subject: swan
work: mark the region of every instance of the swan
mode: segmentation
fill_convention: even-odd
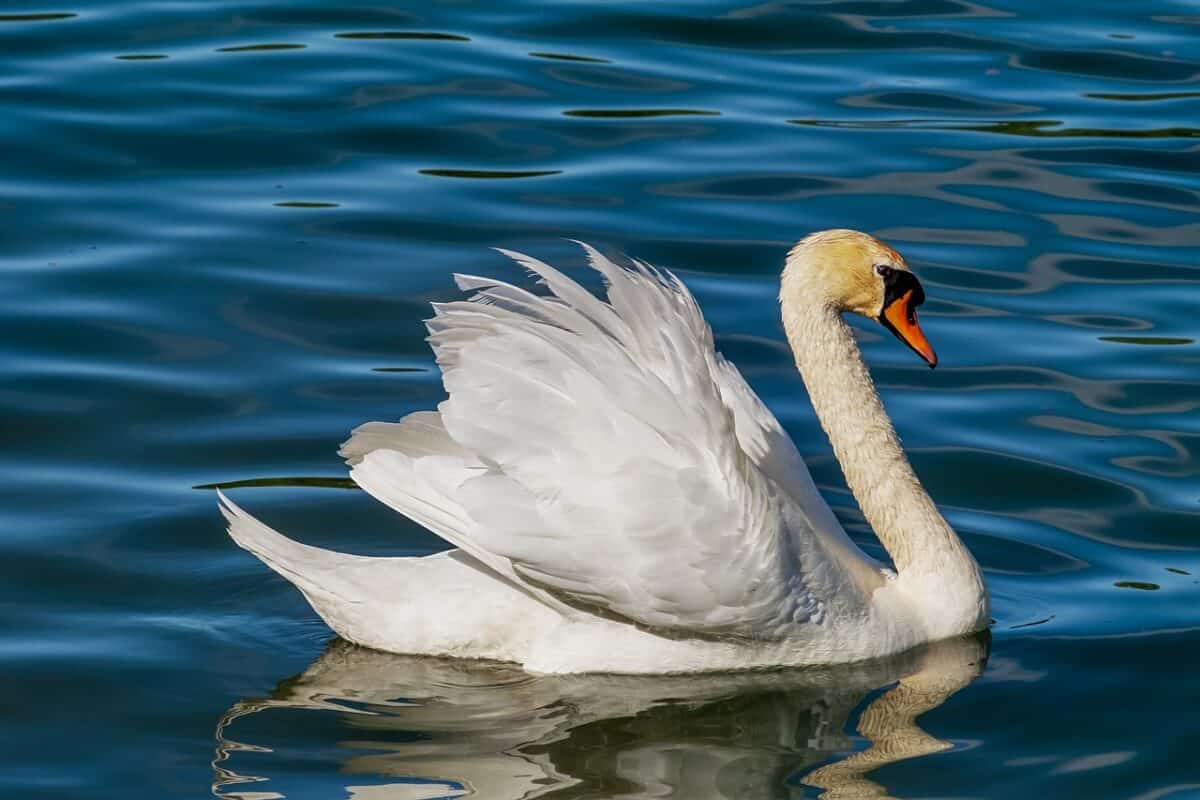
[[[907,460],[842,313],[853,312],[878,321],[934,368],[938,359],[916,320],[924,289],[896,250],[861,231],[831,230],[807,235],[787,253],[779,296],[784,330],[817,416],[864,516],[892,559],[893,568],[870,558],[850,540],[817,489],[792,440],[732,364],[715,351],[712,333],[690,291],[674,275],[637,261],[624,268],[580,242],[608,289],[603,301],[551,266],[526,255],[500,250],[541,279],[548,296],[472,274],[454,276],[468,300],[437,304],[427,326],[448,397],[436,410],[413,413],[396,422],[370,422],[356,429],[341,450],[359,487],[455,546],[449,551],[418,558],[356,556],[303,545],[273,530],[219,494],[231,538],[296,586],[334,632],[353,643],[397,653],[511,661],[534,673],[682,673],[850,662],[879,657],[986,628],[990,604],[979,566],[923,488]]]

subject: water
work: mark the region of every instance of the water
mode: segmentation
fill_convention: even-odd
[[[1195,757],[1200,583],[1196,313],[1200,9],[1193,2],[907,2],[330,4],[304,1],[27,2],[0,10],[0,356],[3,445],[0,449],[0,662],[5,791],[46,798],[202,796],[407,798],[532,796],[826,797],[1200,797]],[[353,425],[433,406],[441,388],[420,328],[430,301],[453,298],[452,270],[524,279],[488,246],[526,249],[585,276],[571,236],[676,269],[696,291],[720,343],[796,438],[841,519],[861,542],[870,543],[789,363],[773,297],[785,248],[809,230],[839,226],[867,229],[899,246],[923,278],[930,299],[921,313],[943,363],[934,373],[878,328],[862,327],[866,355],[921,477],[985,567],[995,603],[991,640],[843,670],[700,679],[543,679],[505,668],[409,661],[337,644],[295,591],[224,537],[209,484],[236,484],[235,499],[302,540],[359,553],[426,554],[439,541],[345,485],[336,447]]]

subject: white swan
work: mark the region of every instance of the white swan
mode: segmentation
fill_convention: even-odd
[[[867,234],[837,229],[809,235],[788,253],[780,295],[784,327],[810,398],[864,516],[893,559],[895,572],[873,560],[851,542],[819,493],[793,443],[734,367],[715,352],[711,332],[691,294],[677,278],[637,262],[625,270],[583,245],[609,287],[605,303],[555,269],[525,255],[502,251],[539,276],[552,295],[543,297],[492,279],[456,275],[460,289],[476,292],[470,300],[437,305],[427,327],[449,397],[437,410],[360,426],[342,448],[356,482],[370,494],[436,533],[458,549],[423,558],[369,558],[326,551],[288,540],[221,496],[232,538],[298,587],[321,617],[345,640],[392,652],[513,660],[533,672],[665,673],[845,662],[880,656],[986,627],[989,602],[979,567],[918,483],[841,314],[849,310],[880,321],[933,366],[937,360],[915,320],[924,292],[897,252]]]

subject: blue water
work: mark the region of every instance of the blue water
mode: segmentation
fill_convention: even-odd
[[[944,0],[711,3],[519,2],[374,3],[29,0],[0,9],[0,401],[0,640],[2,789],[29,797],[431,798],[436,797],[862,797],[1200,797],[1196,757],[1200,599],[1198,253],[1200,6],[1180,0],[1070,4]],[[674,268],[697,293],[719,343],[790,430],[848,530],[872,548],[784,348],[774,295],[785,249],[810,230],[858,227],[884,237],[908,256],[930,296],[921,319],[942,360],[934,373],[878,328],[861,327],[866,356],[921,478],[984,566],[995,602],[991,640],[865,667],[720,680],[537,679],[510,669],[406,660],[335,643],[296,591],[226,539],[209,487],[219,483],[262,518],[308,542],[360,553],[427,554],[439,540],[348,487],[336,447],[354,425],[434,406],[442,390],[419,324],[459,270],[527,280],[488,247],[527,249],[590,281],[568,236]],[[958,665],[944,686],[926,678],[929,660]]]

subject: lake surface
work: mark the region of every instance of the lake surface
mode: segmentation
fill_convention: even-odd
[[[1200,348],[1196,347],[1200,281],[1200,6],[1193,2],[1032,3],[953,0],[702,3],[567,2],[323,3],[302,0],[27,2],[0,9],[0,409],[0,658],[4,791],[37,798],[228,797],[232,798],[643,797],[1200,797],[1200,680]],[[443,394],[421,327],[430,301],[452,299],[454,270],[528,280],[489,247],[525,249],[598,286],[568,236],[676,270],[696,292],[719,342],[792,433],[835,509],[856,539],[875,552],[790,363],[774,299],[785,249],[810,230],[858,227],[883,236],[907,255],[930,295],[921,317],[942,361],[934,373],[882,330],[861,325],[866,356],[921,478],[984,566],[994,600],[992,636],[851,668],[688,679],[538,678],[504,667],[406,659],[359,650],[333,638],[296,591],[225,537],[211,485],[303,541],[359,553],[417,555],[442,549],[437,539],[348,486],[336,448],[354,425],[434,406]]]

